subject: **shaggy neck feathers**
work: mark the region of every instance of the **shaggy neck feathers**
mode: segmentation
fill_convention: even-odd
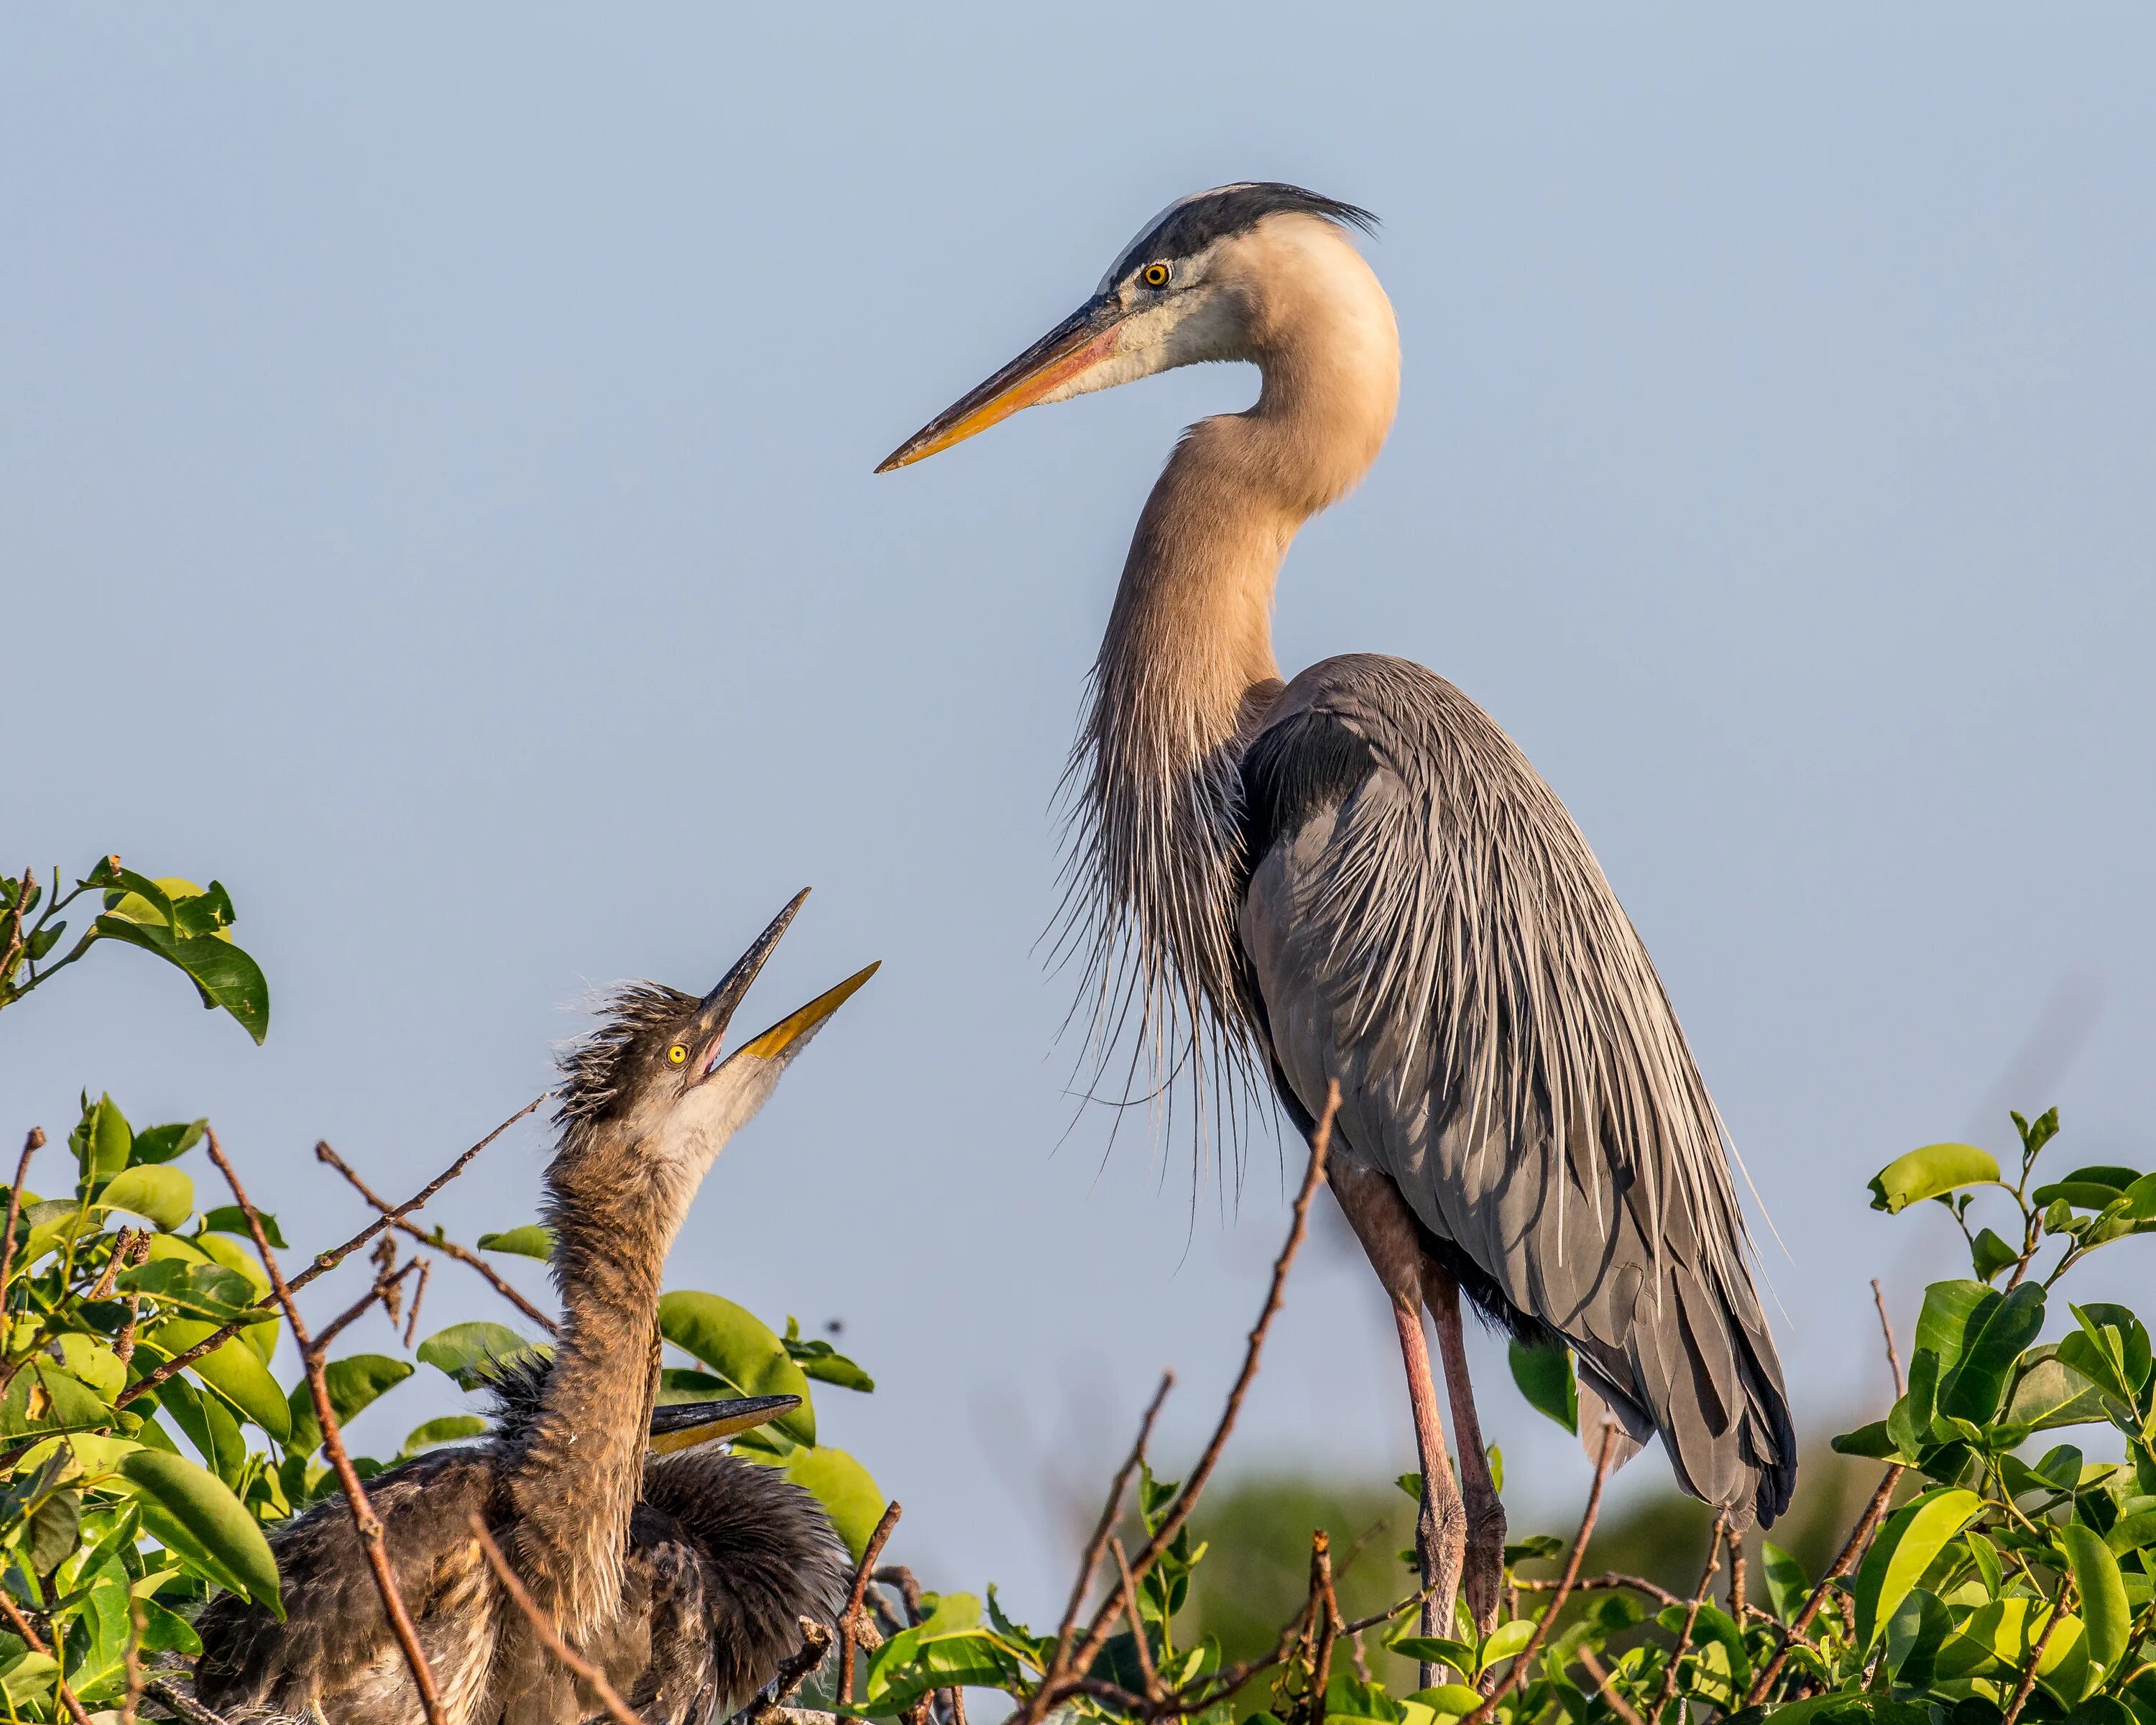
[[[1294,214],[1273,218],[1224,244],[1214,270],[1240,313],[1238,357],[1260,365],[1264,385],[1251,409],[1200,422],[1186,431],[1142,511],[1090,683],[1090,701],[1067,780],[1077,792],[1070,865],[1073,927],[1091,927],[1085,992],[1095,1000],[1095,1054],[1102,1062],[1132,1008],[1158,1079],[1189,1074],[1202,1125],[1208,1077],[1218,1077],[1214,1111],[1250,1066],[1253,1022],[1235,922],[1242,870],[1239,768],[1241,752],[1280,685],[1269,625],[1277,571],[1302,521],[1348,493],[1374,460],[1393,418],[1399,386],[1397,334],[1389,304],[1366,264],[1330,222]]]

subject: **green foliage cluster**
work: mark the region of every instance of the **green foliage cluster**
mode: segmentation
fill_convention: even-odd
[[[2092,1252],[2156,1228],[2156,1173],[2101,1165],[2048,1178],[2056,1114],[2023,1121],[2015,1177],[1974,1146],[1933,1144],[1898,1158],[1871,1183],[1875,1209],[1945,1208],[1964,1238],[1972,1273],[1929,1286],[1912,1335],[1906,1384],[1884,1418],[1835,1440],[1844,1456],[1883,1476],[1836,1559],[1816,1573],[1769,1541],[1748,1599],[1701,1584],[1688,1599],[1620,1574],[1568,1594],[1550,1566],[1576,1571],[1584,1540],[1536,1535],[1507,1548],[1508,1608],[1486,1636],[1460,1615],[1450,1636],[1418,1634],[1411,1553],[1385,1587],[1337,1587],[1322,1533],[1286,1620],[1229,1658],[1193,1608],[1193,1583],[1209,1555],[1187,1494],[1137,1461],[1128,1555],[1103,1532],[1094,1596],[1133,1566],[1135,1600],[1043,1635],[1010,1616],[995,1593],[907,1594],[903,1617],[873,1591],[889,1635],[853,1623],[863,1656],[843,1697],[830,1661],[801,1697],[845,1717],[955,1721],[957,1691],[1000,1690],[1028,1725],[1048,1714],[1121,1724],[1314,1725],[1328,1717],[1401,1725],[1641,1725],[1685,1719],[1955,1725],[2040,1719],[2156,1725],[2156,1376],[2148,1330],[2126,1307],[2054,1296]],[[277,1371],[282,1320],[242,1209],[204,1200],[186,1167],[205,1122],[134,1127],[110,1096],[85,1097],[68,1140],[68,1189],[42,1198],[20,1173],[7,1195],[0,1378],[0,1712],[41,1722],[127,1703],[141,1670],[198,1651],[191,1616],[220,1588],[282,1609],[266,1529],[340,1490],[305,1379]],[[105,940],[163,957],[259,1041],[270,1019],[261,971],[231,941],[232,905],[223,888],[136,875],[108,857],[67,893],[28,875],[0,885],[0,1008],[16,1002]],[[677,1289],[662,1299],[665,1399],[790,1394],[800,1409],[737,1444],[817,1495],[860,1559],[886,1506],[860,1464],[819,1440],[813,1385],[874,1389],[862,1368],[789,1318],[783,1333],[717,1294]],[[417,1341],[415,1313],[398,1353],[354,1353],[327,1361],[324,1384],[340,1427],[429,1367],[468,1389],[542,1342],[497,1322],[460,1322]],[[1515,1350],[1512,1375],[1529,1405],[1576,1430],[1579,1401],[1566,1355]],[[431,1446],[480,1435],[475,1414],[423,1420],[389,1459],[353,1458],[361,1480]],[[481,1251],[546,1260],[548,1233],[529,1223],[480,1237]],[[94,892],[100,908],[64,952],[63,909]],[[2069,1430],[2101,1440],[2101,1455],[2055,1437]],[[290,1249],[272,1216],[263,1236],[279,1254]]]
[[[2156,1176],[2119,1166],[2086,1167],[2039,1184],[2039,1160],[2058,1132],[2056,1110],[2033,1122],[2015,1116],[2023,1149],[2015,1179],[1975,1146],[1933,1144],[1898,1158],[1871,1182],[1874,1207],[1893,1214],[1932,1200],[1949,1210],[1968,1243],[1973,1276],[1930,1286],[1914,1334],[1906,1389],[1884,1419],[1834,1440],[1842,1454],[1887,1464],[1872,1505],[1822,1576],[1768,1540],[1755,1598],[1714,1597],[1707,1584],[1673,1604],[1613,1575],[1552,1609],[1551,1583],[1521,1591],[1486,1637],[1461,1612],[1454,1636],[1418,1635],[1409,1582],[1350,1661],[1325,1626],[1341,1627],[1329,1589],[1317,1584],[1249,1676],[1225,1668],[1218,1641],[1178,1640],[1174,1614],[1205,1551],[1184,1532],[1139,1588],[1146,1651],[1127,1628],[1103,1649],[1081,1688],[1052,1697],[1069,1715],[1120,1722],[1183,1717],[1216,1725],[1314,1725],[1327,1717],[1420,1725],[1477,1719],[1578,1725],[1694,1718],[1897,1725],[1984,1725],[2010,1719],[2156,1722],[2156,1387],[2148,1332],[2132,1312],[2111,1303],[2067,1303],[2062,1326],[2046,1303],[2062,1279],[2102,1245],[2156,1230]],[[876,1651],[853,1714],[890,1714],[941,1684],[987,1683],[1038,1714],[1058,1645],[1005,1617],[990,1589],[986,1610],[973,1595],[929,1596],[924,1624]],[[1530,1404],[1576,1430],[1578,1398],[1564,1356],[1515,1349],[1514,1379]],[[1527,1565],[1545,1571],[1571,1543],[1542,1535],[1507,1548],[1507,1577],[1521,1589]],[[2106,1427],[2122,1461],[2096,1460],[2043,1434]],[[1378,1649],[1435,1667],[1445,1681],[1403,1691]],[[2012,1209],[2004,1235],[1971,1213],[1986,1191]],[[1153,1532],[1167,1491],[1146,1476],[1142,1527]]]
[[[283,1321],[241,1209],[205,1199],[183,1163],[205,1138],[205,1121],[135,1127],[110,1096],[85,1097],[67,1146],[68,1189],[46,1198],[18,1179],[5,1195],[4,1344],[0,1352],[0,1717],[28,1722],[69,1717],[59,1686],[85,1710],[119,1709],[139,1672],[200,1651],[190,1618],[214,1589],[237,1591],[280,1613],[280,1579],[264,1530],[339,1491],[305,1375],[277,1370]],[[684,1363],[665,1370],[663,1400],[785,1394],[802,1401],[787,1420],[736,1440],[737,1451],[780,1468],[820,1498],[858,1555],[885,1507],[873,1479],[846,1451],[818,1444],[812,1382],[865,1393],[875,1385],[858,1365],[788,1319],[785,1335],[719,1295],[683,1289],[665,1296],[661,1329]],[[259,1040],[269,1019],[261,972],[228,938],[232,906],[223,888],[135,876],[108,858],[69,894],[43,895],[31,875],[8,883],[0,1007],[18,999],[101,940],[120,940],[165,957]],[[471,1389],[501,1363],[545,1346],[500,1324],[470,1322],[405,1343],[413,1357],[360,1352],[329,1360],[325,1373],[332,1412],[341,1426],[429,1365]],[[479,1416],[454,1414],[416,1424],[393,1457],[352,1459],[362,1481],[427,1448],[482,1435]],[[59,962],[35,968],[62,938],[59,908],[93,891],[105,907]],[[481,1238],[483,1249],[545,1259],[547,1230],[529,1224]],[[229,1324],[235,1333],[176,1371],[170,1365]],[[263,1216],[266,1240],[280,1253],[287,1245],[276,1217]]]

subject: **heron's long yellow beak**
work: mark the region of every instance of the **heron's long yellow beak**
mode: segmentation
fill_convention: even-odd
[[[971,437],[1054,393],[1115,352],[1117,310],[1113,302],[1097,296],[921,429],[876,467],[877,473],[889,472],[931,456]]]
[[[814,1034],[880,967],[878,960],[799,1009],[751,1040],[741,1045],[736,1055],[773,1059],[781,1057]]]
[[[784,1395],[733,1400],[665,1405],[654,1409],[647,1446],[652,1455],[670,1455],[709,1442],[732,1437],[786,1416],[802,1405],[799,1397]]]

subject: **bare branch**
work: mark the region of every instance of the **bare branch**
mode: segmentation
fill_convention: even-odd
[[[54,1660],[56,1687],[59,1698],[76,1725],[92,1725],[89,1717],[65,1680],[58,1656],[49,1647],[17,1604],[10,1590],[0,1586],[0,1610],[3,1610],[11,1627],[31,1651]]]
[[[267,1239],[262,1219],[223,1153],[214,1128],[207,1132],[208,1155],[221,1173],[246,1219],[280,1307],[301,1352],[326,1455],[336,1474],[391,1626],[413,1676],[429,1725],[445,1725],[445,1717],[431,1671],[388,1562],[382,1524],[346,1451],[326,1385],[323,1355],[310,1338],[293,1294]]]
[[[1871,1286],[1897,1400],[1906,1393],[1906,1384],[1892,1328],[1884,1303],[1881,1281],[1874,1277]]]
[[[845,1609],[839,1623],[840,1660],[838,1699],[842,1705],[851,1704],[856,1645],[861,1625],[862,1604],[869,1581],[882,1549],[903,1512],[901,1505],[895,1500],[887,1504],[866,1545],[853,1579]]]
[[[1572,1589],[1599,1512],[1603,1491],[1614,1460],[1618,1425],[1614,1419],[1605,1419],[1594,1476],[1581,1522],[1570,1552],[1563,1574],[1550,1604],[1537,1622],[1527,1642],[1511,1663],[1506,1675],[1479,1704],[1461,1719],[1460,1725],[1481,1725],[1498,1702],[1515,1687],[1529,1668]]]
[[[595,1692],[614,1725],[644,1725],[607,1678],[603,1671],[571,1648],[532,1599],[506,1561],[480,1515],[474,1513],[469,1518],[470,1528],[497,1580],[554,1658]]]
[[[803,1640],[801,1648],[778,1667],[773,1691],[747,1709],[746,1725],[778,1725],[788,1711],[785,1705],[826,1656],[832,1644],[832,1632],[824,1625],[804,1616],[798,1620]]]
[[[1326,1106],[1312,1138],[1311,1154],[1303,1182],[1293,1204],[1291,1229],[1276,1261],[1265,1302],[1248,1337],[1244,1361],[1210,1440],[1154,1533],[1131,1565],[1134,1577],[1142,1579],[1177,1536],[1214,1471],[1256,1373],[1269,1330],[1282,1304],[1286,1278],[1306,1235],[1309,1206],[1323,1180],[1332,1126],[1340,1102],[1338,1083],[1331,1081]],[[1122,1609],[1120,1584],[1094,1613],[1085,1639],[1069,1663],[1078,1672],[1086,1671],[1107,1639],[1112,1622]],[[1041,1700],[1052,1686],[1047,1685],[1014,1716],[1013,1725],[1034,1725],[1040,1716]]]
[[[1758,1705],[1782,1671],[1794,1645],[1800,1640],[1821,1608],[1834,1583],[1856,1563],[1876,1525],[1904,1469],[1898,1463],[1888,1467],[1873,1495],[1833,1564],[1820,1580],[1795,1620],[1788,1627],[1773,1659],[1756,1679],[1745,1701],[1748,1707]]]
[[[1688,1602],[1686,1612],[1676,1643],[1664,1666],[1661,1679],[1647,1709],[1650,1716],[1657,1717],[1673,1695],[1680,1662],[1697,1625],[1699,1613],[1720,1563],[1723,1538],[1727,1519],[1726,1511],[1718,1512],[1712,1527],[1707,1563],[1696,1591]]]
[[[512,1126],[537,1108],[552,1093],[546,1091],[529,1102],[463,1153],[444,1173],[389,1215],[381,1216],[340,1246],[316,1255],[308,1268],[290,1280],[289,1289],[295,1292],[324,1275],[383,1230],[391,1220],[420,1208],[450,1181],[461,1173],[472,1159]],[[121,1407],[147,1393],[227,1342],[264,1314],[278,1309],[275,1296],[258,1302],[247,1313],[218,1329],[199,1343],[168,1360],[122,1391],[114,1404]]]
[[[1119,1538],[1111,1538],[1109,1544],[1121,1579],[1127,1613],[1148,1700],[1159,1699],[1160,1684],[1142,1618],[1137,1586],[1132,1579],[1126,1553]]]
[[[378,1196],[325,1140],[316,1145],[317,1159],[336,1168],[367,1202],[373,1205],[397,1230],[474,1270],[526,1317],[551,1334],[559,1335],[559,1322],[545,1314],[476,1254],[447,1239],[439,1226],[429,1232],[407,1219]]]
[[[1140,1466],[1158,1414],[1176,1379],[1172,1370],[1165,1371],[1145,1412],[1132,1447],[1113,1479],[1103,1509],[1086,1546],[1059,1630],[1056,1652],[1050,1662],[1050,1670],[1060,1669],[1066,1661],[1081,1610],[1115,1522],[1120,1516],[1122,1501],[1130,1481]]]
[[[1610,1681],[1609,1674],[1590,1647],[1584,1644],[1577,1651],[1577,1661],[1586,1669],[1604,1699],[1627,1725],[1645,1725],[1641,1716],[1616,1690]]]
[[[1645,1578],[1613,1572],[1578,1580],[1571,1590],[1578,1593],[1624,1589],[1637,1591],[1651,1598],[1665,1606],[1685,1604],[1683,1598]],[[1522,1592],[1554,1592],[1563,1584],[1559,1579],[1520,1579],[1514,1584]]]

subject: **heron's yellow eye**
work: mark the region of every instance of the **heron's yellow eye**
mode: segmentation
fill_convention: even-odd
[[[1165,286],[1170,279],[1171,272],[1169,266],[1163,262],[1156,262],[1145,268],[1142,279],[1147,286],[1157,289]]]
[[[687,1060],[687,1050],[682,1045],[677,1044],[669,1048],[667,1057],[671,1063],[678,1065],[683,1064]]]

